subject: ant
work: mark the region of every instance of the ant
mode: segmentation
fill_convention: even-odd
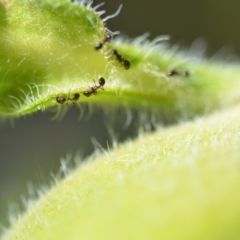
[[[113,56],[114,54],[119,63],[123,64],[126,70],[130,68],[130,62],[122,57],[117,51],[118,50],[115,49],[111,50],[111,53]]]
[[[103,90],[104,90],[105,80],[103,77],[101,77],[98,82],[99,82],[99,85],[96,85],[95,80],[93,80],[95,85],[90,88],[90,90],[84,92],[83,94],[88,97],[89,97],[93,94],[94,95],[96,94],[98,89],[101,88]]]
[[[96,44],[95,46],[95,50],[99,50],[103,48],[104,44],[105,44],[111,41],[112,37],[110,33],[107,33],[103,41]]]
[[[181,72],[179,72],[175,70],[170,70],[167,72],[167,76],[185,76],[185,77],[189,76],[189,72],[186,70],[185,70]]]
[[[73,97],[62,97],[58,96],[56,97],[56,101],[60,104],[64,104],[65,102],[70,100],[71,101],[74,103],[80,98],[80,94],[79,93],[75,93],[74,95],[73,93]]]

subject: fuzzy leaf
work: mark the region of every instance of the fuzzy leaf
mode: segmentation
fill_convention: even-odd
[[[66,166],[67,162],[62,162],[62,166],[58,175],[66,175],[62,181],[58,181],[52,189],[44,193],[40,199],[34,203],[30,200],[27,212],[20,218],[16,215],[16,219],[11,228],[2,239],[7,240],[15,239],[24,240],[28,239],[37,240],[67,239],[71,240],[84,239],[92,240],[99,239],[129,239],[150,240],[166,239],[170,240],[181,239],[189,240],[196,239],[240,239],[239,223],[240,215],[240,193],[239,156],[240,106],[238,106],[215,114],[211,116],[145,135],[134,141],[130,141],[87,162],[71,173]]]
[[[67,100],[74,103],[74,94],[80,94],[80,98],[77,102],[81,108],[82,103],[117,106],[123,105],[137,108],[161,110],[172,113],[176,112],[193,114],[200,113],[213,109],[220,105],[225,95],[229,95],[229,89],[235,89],[233,85],[239,75],[239,69],[233,65],[222,69],[222,65],[200,60],[197,55],[181,54],[173,49],[169,49],[160,37],[151,42],[143,36],[133,41],[119,40],[105,45],[102,50],[95,51],[95,45],[104,41],[107,31],[97,12],[84,1],[77,3],[72,3],[66,0],[50,0],[44,1],[36,0],[22,1],[14,0],[10,1],[2,0],[0,10],[0,93],[1,97],[0,106],[0,116],[5,117],[17,117],[54,106],[63,107],[56,101],[56,97]],[[106,81],[105,90],[98,89],[98,94],[87,98],[83,93],[90,90],[94,85],[93,79],[95,79],[97,86],[99,77],[104,77]],[[127,71],[124,66],[125,60],[129,61],[132,66]],[[112,54],[112,49],[117,49],[117,54]],[[229,79],[230,83],[224,80]]]

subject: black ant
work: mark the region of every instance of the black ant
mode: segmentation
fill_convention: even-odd
[[[179,72],[175,70],[170,70],[167,72],[167,76],[185,76],[185,77],[189,76],[189,72],[186,70],[185,70],[181,72]]]
[[[60,104],[64,104],[65,102],[70,100],[71,101],[74,103],[80,98],[80,94],[79,93],[75,93],[74,95],[73,93],[73,97],[62,97],[58,96],[56,97],[56,101]]]
[[[84,92],[83,94],[88,97],[89,97],[93,94],[94,95],[96,94],[98,89],[101,88],[103,90],[104,90],[105,80],[103,77],[101,77],[98,82],[99,82],[99,85],[96,85],[95,80],[93,80],[95,84],[95,85],[90,88],[90,90]]]
[[[126,70],[130,68],[130,62],[122,57],[117,51],[118,50],[114,49],[110,51],[112,52],[111,53],[113,56],[114,54],[116,58],[119,62],[119,63],[123,64]]]
[[[95,45],[95,50],[99,50],[103,48],[104,44],[105,44],[111,41],[112,37],[110,33],[107,33],[103,41],[98,43],[98,44]]]

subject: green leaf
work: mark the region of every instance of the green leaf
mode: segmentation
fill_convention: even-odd
[[[103,23],[94,10],[89,7],[87,8],[82,4],[73,4],[68,1],[15,1],[7,1],[2,4],[0,43],[1,45],[0,93],[2,98],[0,109],[3,116],[18,116],[33,112],[39,109],[43,109],[56,104],[56,95],[65,93],[70,94],[70,89],[75,92],[79,85],[83,83],[83,77],[92,72],[95,64],[91,62],[93,54],[101,63],[102,57],[100,54],[96,54],[93,49],[94,43],[98,42],[100,37],[105,34],[105,29]],[[97,65],[95,71],[100,70]]]
[[[24,240],[28,239],[37,240],[67,239],[71,240],[84,239],[92,240],[99,239],[137,239],[141,240],[149,239],[153,240],[164,239],[172,240],[179,239],[191,240],[214,239],[239,239],[240,199],[239,150],[240,140],[239,136],[240,128],[240,106],[194,121],[186,123],[145,135],[134,141],[130,141],[118,147],[82,164],[79,168],[71,172],[66,167],[67,162],[63,162],[59,175],[64,174],[65,178],[61,181],[56,178],[56,183],[54,187],[43,194],[39,200],[33,203],[29,200],[27,212],[20,218],[15,221],[2,239],[7,240],[15,239]]]
[[[73,172],[69,172],[63,162],[60,174],[65,174],[65,179],[58,181],[52,189],[44,193],[39,200],[33,203],[29,201],[26,213],[15,221],[3,237],[4,240],[17,239],[114,239],[232,239],[239,239],[240,197],[238,193],[240,182],[238,171],[239,165],[239,112],[239,104],[233,108],[197,120],[140,137],[135,141],[130,141],[83,164]],[[1,97],[0,110],[2,117],[17,117],[55,106],[63,107],[55,100],[57,96],[70,99],[78,92],[81,98],[77,102],[81,108],[81,103],[117,106],[123,105],[143,109],[186,114],[198,114],[222,107],[228,107],[239,102],[239,68],[237,64],[216,63],[199,58],[198,52],[186,54],[169,48],[159,39],[149,42],[144,36],[132,41],[119,40],[108,43],[99,51],[95,51],[95,45],[100,42],[104,42],[107,32],[104,23],[90,6],[85,7],[84,1],[77,4],[62,0],[43,1],[37,0],[26,1],[2,0],[0,7],[0,93]],[[97,82],[100,77],[104,77],[106,81],[104,92],[99,88],[95,96],[86,97],[84,91],[94,91],[89,87],[94,86],[93,79]],[[130,62],[131,68],[126,70],[124,66],[124,59]],[[116,49],[119,54],[111,54],[112,49]]]
[[[222,104],[222,99],[226,100],[225,96],[235,88],[234,84],[239,75],[239,69],[232,64],[227,67],[222,68],[222,64],[218,64],[198,58],[197,53],[193,55],[180,53],[173,49],[168,49],[165,43],[158,38],[151,42],[144,36],[132,41],[120,40],[105,44],[102,50],[96,51],[95,46],[104,40],[108,31],[96,11],[83,1],[79,3],[72,3],[66,0],[42,1],[38,0],[20,1],[16,0],[10,1],[5,0],[1,3],[0,28],[0,92],[1,96],[0,113],[2,117],[18,117],[54,106],[63,107],[56,101],[57,97],[68,99],[64,105],[71,101],[76,93],[80,94],[80,98],[77,102],[81,108],[82,103],[117,106],[123,105],[143,109],[161,110],[171,114],[180,113],[199,114],[214,109]],[[104,77],[106,81],[104,92],[99,88],[96,96],[86,97],[83,92],[88,91],[97,84],[100,77]],[[131,68],[126,70],[124,66],[124,59],[130,62]],[[118,55],[112,53],[112,49],[116,49]],[[168,71],[172,71],[173,76],[168,76]],[[229,79],[230,83],[224,80]]]

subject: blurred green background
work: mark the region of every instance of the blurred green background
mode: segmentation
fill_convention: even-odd
[[[52,121],[53,113],[40,113],[11,122],[5,122],[0,125],[0,221],[3,226],[8,226],[8,218],[9,206],[15,211],[13,203],[17,204],[21,210],[24,205],[22,199],[28,195],[27,186],[32,184],[37,187],[49,184],[52,179],[50,173],[57,174],[60,164],[60,159],[70,153],[81,156],[78,160],[90,155],[94,151],[93,137],[104,147],[112,144],[112,137],[108,130],[110,126],[118,142],[137,135],[135,126],[136,116],[129,128],[123,128],[126,119],[126,115],[123,110],[118,114],[123,116],[115,122],[108,119],[102,110],[96,109],[90,114],[90,118],[79,119],[80,112],[78,108],[72,107],[61,121]],[[166,1],[152,0],[145,1],[129,0],[125,2],[118,0],[105,0],[105,5],[100,9],[105,9],[108,15],[114,13],[122,2],[123,8],[119,16],[107,22],[107,27],[113,31],[120,30],[122,34],[132,38],[141,35],[146,32],[150,33],[150,39],[160,35],[169,34],[171,38],[170,43],[180,45],[185,48],[195,46],[203,41],[202,49],[204,50],[204,40],[207,48],[206,55],[220,60],[233,53],[240,57],[239,24],[239,17],[240,1],[234,0],[227,1],[219,0],[204,0],[200,1],[182,0],[170,0]],[[97,5],[100,1],[95,0],[93,6]],[[88,116],[88,110],[84,113]]]

